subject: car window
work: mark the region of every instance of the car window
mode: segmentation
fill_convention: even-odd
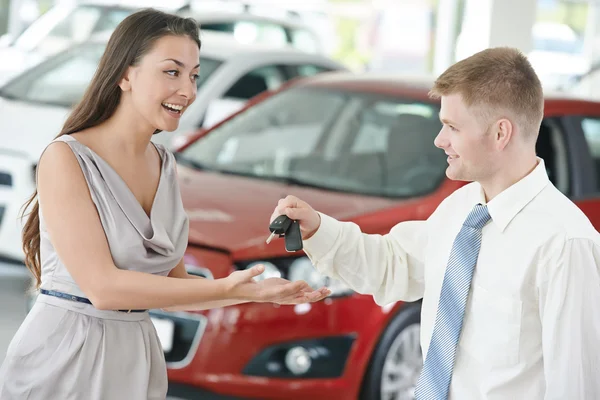
[[[8,84],[4,92],[13,98],[21,100],[66,106],[71,106],[80,100],[96,70],[105,46],[87,46],[78,51],[73,53],[68,57],[37,75],[29,73],[23,76],[19,76],[16,80]]]
[[[358,113],[350,121],[351,140],[348,141],[347,169],[345,173],[361,183],[364,188],[387,195],[412,195],[428,193],[434,190],[444,177],[447,166],[445,153],[434,146],[434,140],[441,128],[436,107],[429,104],[417,103],[394,99],[363,102]]]
[[[336,94],[324,94],[320,96],[314,96],[306,92],[293,92],[279,97],[276,102],[268,101],[246,111],[241,117],[235,118],[215,129],[202,140],[194,143],[185,150],[185,155],[196,162],[216,168],[260,175],[286,175],[288,171],[287,163],[291,157],[303,157],[313,153],[320,138],[326,134],[327,128],[343,103],[345,98]]]
[[[67,6],[60,4],[51,8],[31,24],[22,34],[18,36],[14,43],[14,46],[22,50],[29,51],[34,50],[40,42],[48,33],[50,31],[64,20],[70,18],[76,8],[77,7]]]
[[[247,100],[267,90],[275,90],[281,86],[286,80],[281,70],[275,66],[266,66],[254,70],[244,75],[233,84],[225,94],[223,97],[236,99]]]
[[[321,66],[319,66],[311,64],[304,64],[296,66],[297,72],[299,76],[304,77],[308,77],[316,75],[323,72],[332,71],[330,70],[332,69]]]
[[[583,118],[581,123],[585,138],[589,148],[591,156],[593,157],[596,168],[596,174],[597,182],[596,191],[600,192],[600,118]]]
[[[562,192],[566,195],[570,195],[569,169],[568,160],[568,154],[566,146],[564,133],[556,119],[552,118],[545,118],[542,122],[536,144],[536,154],[544,160],[547,174],[551,182]]]
[[[44,62],[9,82],[3,89],[3,95],[17,100],[42,103],[69,107],[80,101],[96,70],[105,48],[105,44],[85,44]],[[199,88],[206,80],[219,66],[221,62],[205,57],[201,58],[200,76],[197,83]]]
[[[85,39],[88,37],[96,23],[99,19],[102,13],[101,9],[94,7],[77,7],[69,17],[63,20],[50,31],[47,39],[54,38],[63,38],[78,41]]]
[[[135,10],[132,9],[109,9],[103,14],[97,23],[94,29],[94,33],[110,32],[114,31],[120,22],[121,22]]]
[[[291,42],[292,46],[300,50],[311,53],[316,53],[320,51],[320,46],[318,41],[315,35],[311,32],[307,30],[303,29],[293,29],[290,31],[291,37]]]
[[[102,15],[102,10],[100,7],[86,6],[80,6],[73,9],[73,11],[62,19],[48,32],[39,38],[39,42],[35,45],[34,50],[47,54],[53,54],[66,48],[74,43],[81,42],[89,38],[92,32],[94,27]]]
[[[295,183],[335,190],[387,197],[408,197],[422,195],[436,189],[444,178],[447,165],[445,153],[434,146],[433,141],[441,127],[436,106],[403,99],[374,97],[366,94],[308,88],[292,88],[272,96],[235,116],[186,148],[181,155],[182,162],[189,161],[188,165],[265,179],[291,180]]]
[[[273,23],[252,21],[236,21],[238,22],[201,23],[201,30],[206,30],[232,33],[237,40],[243,43],[264,43],[275,46],[284,46],[288,42],[285,30],[282,26]]]

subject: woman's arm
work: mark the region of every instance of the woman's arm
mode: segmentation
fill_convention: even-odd
[[[249,302],[248,301],[233,299],[223,300],[211,301],[198,304],[189,304],[178,306],[162,308],[165,311],[196,311],[223,307],[245,303]],[[183,259],[173,269],[169,274],[169,277],[184,279],[205,279],[205,278],[189,274],[186,269]]]
[[[283,304],[297,304],[300,302],[316,302],[328,296],[330,292],[326,287],[313,292],[311,288],[307,286],[298,293],[295,293],[289,296],[280,298],[276,303]],[[205,302],[197,304],[192,304],[163,308],[164,311],[195,311],[215,308],[219,308],[248,302],[247,300],[235,299],[220,300]],[[205,278],[188,274],[182,259],[174,269],[170,272],[169,276],[181,279],[205,279]],[[267,287],[273,287],[288,284],[288,281],[280,278],[270,278],[260,285]],[[303,296],[309,296],[305,299]]]
[[[68,144],[57,142],[48,146],[41,159],[38,168],[38,189],[40,210],[43,214],[49,234],[56,252],[79,287],[98,309],[145,309],[162,308],[227,300],[260,301],[278,301],[291,296],[302,297],[298,301],[310,301],[317,293],[303,295],[308,285],[304,282],[293,282],[278,286],[265,286],[252,281],[252,277],[263,272],[259,269],[233,272],[229,277],[215,280],[195,279],[182,279],[158,276],[146,273],[119,269],[114,265],[105,234],[80,166]]]

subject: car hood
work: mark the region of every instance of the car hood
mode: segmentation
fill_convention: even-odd
[[[179,182],[184,206],[190,219],[190,243],[231,252],[263,247],[269,253],[268,246],[280,247],[282,242],[275,240],[269,245],[264,242],[269,234],[268,227],[271,215],[280,199],[288,195],[294,195],[309,203],[313,208],[338,219],[346,219],[396,205],[400,202],[395,200],[318,189],[240,176],[221,174],[216,172],[200,171],[178,165]]]
[[[0,145],[3,150],[21,154],[33,160],[37,160],[43,150],[55,136],[59,133],[68,114],[69,110],[63,107],[59,107],[34,104],[0,98]]]

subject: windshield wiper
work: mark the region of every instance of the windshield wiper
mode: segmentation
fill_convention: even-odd
[[[253,175],[256,177],[262,179],[285,183],[285,184],[298,186],[311,188],[322,189],[333,191],[344,191],[344,189],[339,189],[332,186],[309,181],[295,177],[291,176],[261,175]]]

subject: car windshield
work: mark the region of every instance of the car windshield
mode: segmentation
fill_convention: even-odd
[[[106,45],[95,43],[88,43],[79,46],[46,61],[29,70],[8,83],[1,91],[2,96],[10,99],[68,107],[80,101],[95,72]],[[200,76],[197,83],[199,88],[219,66],[221,62],[210,58],[202,57],[200,61]]]
[[[441,127],[438,117],[438,106],[404,98],[316,88],[292,88],[275,95],[251,107],[216,128],[177,154],[179,163],[203,170],[239,175],[331,190],[386,197],[410,197],[424,195],[435,190],[444,178],[447,165],[444,152],[436,148],[433,142]]]
[[[123,8],[89,5],[65,6],[59,5],[52,8],[37,20],[21,35],[16,39],[14,46],[25,51],[36,51],[49,55],[65,49],[74,43],[85,41],[92,35],[107,32],[112,32],[121,21],[135,10],[131,8]]]

